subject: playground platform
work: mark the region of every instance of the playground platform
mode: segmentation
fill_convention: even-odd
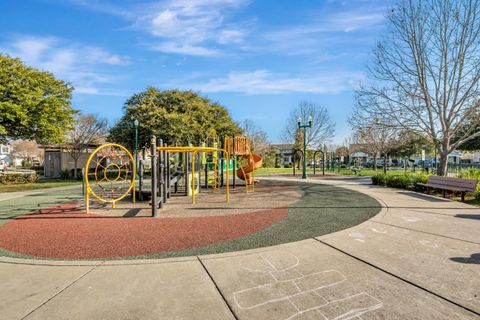
[[[24,259],[2,257],[0,265],[0,277],[2,284],[0,295],[0,314],[7,319],[243,319],[480,319],[480,237],[477,231],[480,226],[480,209],[469,205],[410,192],[366,185],[362,181],[334,179],[316,181],[310,178],[311,186],[319,183],[356,191],[374,198],[382,204],[381,211],[366,222],[345,230],[296,242],[250,250],[209,255],[197,255],[179,258],[138,260],[56,261]]]

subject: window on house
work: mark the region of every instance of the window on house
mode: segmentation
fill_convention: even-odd
[[[8,154],[9,152],[9,147],[7,146],[1,146],[1,153],[4,154]]]

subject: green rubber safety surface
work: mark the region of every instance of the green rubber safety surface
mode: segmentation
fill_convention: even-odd
[[[381,209],[381,205],[374,199],[364,194],[355,191],[329,185],[289,182],[262,181],[262,184],[272,185],[279,184],[296,184],[303,196],[288,207],[288,212],[285,217],[276,223],[260,231],[233,239],[204,246],[196,246],[183,250],[159,252],[154,254],[123,257],[120,259],[129,259],[162,258],[201,255],[244,250],[287,243],[324,235],[355,226],[375,216]],[[79,200],[82,196],[78,190],[63,190],[52,194],[47,192],[17,199],[0,201],[0,218],[3,222],[41,207],[51,207],[63,203]],[[12,252],[0,248],[0,255],[23,258],[36,258]]]
[[[81,188],[72,188],[61,190],[47,190],[26,196],[0,201],[0,225],[1,225],[16,217],[32,212],[32,211],[52,207],[63,203],[77,201],[83,199],[83,195],[81,193]]]
[[[243,237],[207,246],[173,252],[169,252],[134,258],[160,258],[190,256],[221,253],[259,248],[298,241],[335,232],[355,226],[371,218],[380,212],[381,206],[377,200],[359,192],[329,185],[298,183],[303,195],[300,200],[288,207],[288,216],[278,223],[262,231]],[[262,183],[276,183],[268,181],[262,181]]]

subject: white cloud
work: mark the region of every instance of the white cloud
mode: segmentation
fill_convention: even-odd
[[[218,38],[218,42],[221,44],[236,43],[241,43],[244,38],[246,37],[246,33],[243,31],[236,29],[227,29],[219,32]]]
[[[206,48],[208,47],[197,46],[189,44],[185,44],[172,42],[165,42],[151,47],[152,50],[158,51],[166,53],[170,53],[187,55],[196,56],[202,56],[207,57],[216,56],[220,55],[220,51],[214,49]]]
[[[103,66],[128,64],[130,61],[128,57],[122,57],[111,53],[101,48],[68,42],[58,38],[48,37],[21,36],[11,40],[2,50],[14,57],[19,57],[28,65],[47,71],[51,72],[61,79],[71,82],[76,89],[76,93],[89,94],[100,94],[104,92],[96,87],[100,84],[113,82],[115,79],[107,73],[98,70]]]
[[[251,95],[262,94],[303,93],[338,93],[344,91],[351,90],[353,85],[365,77],[362,73],[336,71],[328,72],[324,72],[325,75],[308,76],[291,76],[287,74],[273,73],[267,70],[257,70],[250,72],[231,72],[225,77],[215,78],[203,83],[195,83],[183,84],[184,87],[199,91],[212,93],[221,92],[237,92]]]
[[[377,8],[370,12],[363,12],[359,10],[343,12],[337,14],[332,17],[330,21],[334,26],[340,30],[347,32],[355,31],[355,30],[371,28],[381,23],[385,20],[385,8]]]
[[[362,6],[334,13],[319,15],[319,18],[313,21],[301,24],[297,24],[265,32],[261,37],[266,41],[265,45],[257,49],[281,52],[288,55],[308,55],[321,53],[321,50],[327,50],[340,44],[344,48],[349,48],[353,42],[364,42],[366,37],[368,37],[368,31],[371,31],[383,24],[385,19],[386,6],[382,5],[372,6],[369,3],[368,6]],[[362,30],[364,32],[350,35],[351,32]]]
[[[225,45],[237,43],[241,43],[248,33],[239,26],[232,24],[227,24],[227,12],[246,4],[246,0],[173,0],[156,5],[149,13],[142,14],[136,19],[135,26],[142,29],[146,30],[160,42],[150,46],[155,50],[186,55],[205,56],[219,55],[220,50],[216,49],[210,49],[212,44]]]

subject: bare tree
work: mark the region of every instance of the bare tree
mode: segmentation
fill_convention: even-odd
[[[303,148],[303,130],[299,130],[297,122],[299,118],[306,122],[311,115],[312,118],[312,128],[307,129],[306,143],[308,148],[313,149],[319,149],[333,137],[335,132],[335,124],[331,119],[327,109],[322,106],[312,103],[313,102],[302,101],[290,114],[287,120],[283,133],[282,140],[286,143],[298,144],[300,140]]]
[[[438,174],[443,175],[447,173],[448,154],[470,139],[480,136],[477,126],[473,125],[465,130],[464,123],[468,120],[475,124],[480,121],[480,110],[479,106],[480,86],[480,0],[400,0],[388,15],[388,30],[384,38],[374,47],[373,58],[369,67],[369,76],[370,82],[362,86],[357,93],[356,105],[373,118],[380,115],[390,125],[427,135],[432,141],[440,155],[440,164]],[[458,136],[463,127],[462,135]]]
[[[84,115],[81,114],[76,116],[75,120],[74,127],[68,134],[68,142],[67,151],[74,161],[74,177],[77,177],[77,166],[80,156],[93,144],[98,144],[103,142],[107,134],[108,124],[107,120],[92,114]]]
[[[384,172],[386,172],[388,156],[391,151],[397,144],[399,131],[397,127],[386,118],[379,116],[375,116],[372,120],[367,112],[357,106],[348,119],[348,121],[354,131],[353,140],[356,141],[358,149],[374,157],[374,170],[377,170],[377,159],[381,156],[383,156],[384,162]]]
[[[386,174],[389,153],[396,144],[397,131],[389,127],[373,122],[365,125],[365,126],[356,128],[356,134],[358,137],[359,142],[363,151],[370,155],[374,155],[374,170],[377,170],[377,159],[381,156],[383,156],[383,169]]]
[[[298,119],[301,119],[304,123],[308,121],[309,117],[312,117],[312,127],[306,130],[307,133],[306,138],[307,149],[314,150],[322,149],[325,144],[334,136],[335,128],[335,124],[331,119],[327,109],[325,107],[306,101],[301,101],[297,107],[292,111],[287,119],[282,135],[283,142],[294,145],[295,158],[299,169],[303,158],[303,143],[304,139],[303,134],[303,129],[298,129]]]
[[[40,149],[35,141],[31,140],[17,140],[12,142],[12,156],[16,159],[20,158],[30,163],[35,159],[41,162],[43,158],[43,153]]]
[[[244,135],[248,137],[252,143],[252,147],[253,151],[261,155],[266,155],[270,148],[271,144],[269,140],[266,132],[262,130],[255,124],[253,120],[249,119],[246,119],[243,124],[242,128],[244,132]]]

